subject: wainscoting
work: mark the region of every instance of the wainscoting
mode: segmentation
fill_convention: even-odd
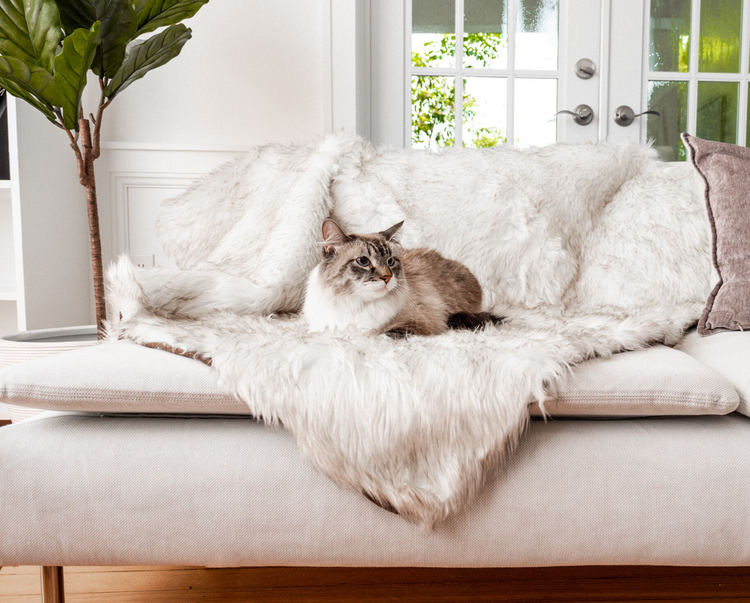
[[[124,143],[103,143],[101,166],[97,166],[100,184],[100,207],[104,245],[105,264],[124,252],[145,265],[171,265],[156,236],[155,225],[156,211],[160,203],[183,192],[197,179],[244,152],[246,149],[206,148],[167,146]]]
[[[465,602],[497,601],[506,603],[635,601],[642,602],[750,602],[750,568],[683,568],[632,566],[612,567],[530,568],[516,569],[322,568],[276,568],[216,569],[165,567],[65,567],[65,595],[67,603],[106,601],[110,603],[163,603],[224,602],[320,602],[363,603],[380,601]],[[0,603],[36,603],[40,602],[39,567],[7,567],[0,570]]]

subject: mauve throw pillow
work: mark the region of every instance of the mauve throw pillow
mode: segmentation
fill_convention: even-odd
[[[729,144],[705,140],[683,133],[682,138],[690,153],[692,164],[705,182],[705,196],[713,240],[713,262],[720,279],[710,294],[698,325],[698,332],[704,335],[726,330],[750,330],[750,149]]]

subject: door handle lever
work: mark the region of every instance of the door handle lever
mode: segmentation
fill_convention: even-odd
[[[634,112],[629,106],[623,105],[617,108],[614,113],[614,120],[617,125],[624,127],[628,126],[633,123],[635,118],[643,115],[650,114],[660,116],[660,112],[653,110],[649,110],[636,114]]]
[[[568,114],[573,115],[574,122],[579,125],[588,125],[593,119],[594,113],[591,107],[585,104],[579,104],[573,111],[567,110],[561,110],[556,113],[556,115],[563,114]]]

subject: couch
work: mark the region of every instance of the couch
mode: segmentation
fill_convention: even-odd
[[[750,557],[750,335],[741,329],[704,336],[692,327],[676,345],[657,345],[582,362],[551,391],[543,410],[531,404],[532,419],[516,450],[489,476],[484,488],[466,509],[427,532],[350,490],[340,488],[302,457],[288,431],[258,424],[242,401],[223,390],[215,371],[194,359],[120,340],[9,367],[0,376],[0,400],[49,411],[0,431],[0,565],[136,565],[401,567],[529,567],[587,565],[749,566]],[[47,579],[53,584],[62,574],[50,569]],[[686,166],[684,179],[694,178]]]

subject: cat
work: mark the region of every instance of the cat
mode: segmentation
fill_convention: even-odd
[[[328,329],[352,329],[376,334],[385,333],[393,337],[412,335],[437,335],[452,329],[481,329],[488,323],[499,324],[503,319],[482,311],[482,292],[480,284],[468,268],[459,262],[447,259],[432,249],[403,249],[394,237],[402,225],[403,221],[381,232],[370,234],[345,234],[335,221],[328,219],[323,222],[323,260],[311,271],[302,312],[312,332]]]

